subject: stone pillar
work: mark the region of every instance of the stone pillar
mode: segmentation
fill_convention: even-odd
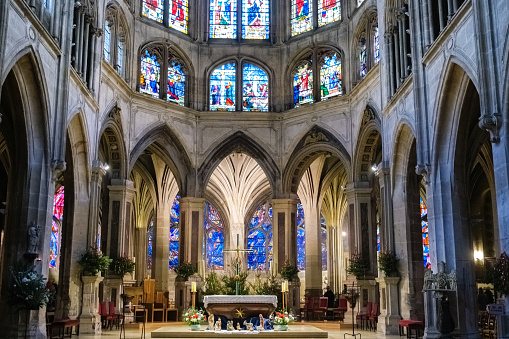
[[[147,230],[145,227],[136,228],[135,234],[136,242],[135,250],[136,250],[135,256],[136,260],[135,267],[135,278],[137,282],[141,282],[146,277],[147,273]]]
[[[424,19],[423,32],[423,41],[424,49],[422,50],[426,51],[431,43],[430,35],[431,35],[430,29],[431,29],[431,18],[428,10],[428,6],[429,0],[426,0],[421,3],[421,12]]]
[[[97,246],[98,237],[99,213],[99,208],[101,201],[101,190],[103,177],[107,173],[103,167],[101,161],[95,160],[93,164],[91,175],[90,194],[89,221],[88,229],[87,246],[88,248]]]
[[[400,55],[400,48],[399,31],[399,27],[395,27],[394,32],[393,30],[394,51],[394,57],[395,79],[395,93],[398,88],[399,88],[401,81],[401,77],[400,62],[401,64]]]
[[[446,15],[444,7],[443,9],[443,5],[442,1],[437,1],[438,3],[439,21],[440,33],[445,28],[446,24],[446,19],[445,21]]]
[[[288,291],[287,298],[288,296],[287,304],[288,310],[293,312],[293,314],[301,315],[300,314],[300,288],[301,284],[297,277],[293,279],[297,281],[289,281],[288,284]]]
[[[122,281],[120,277],[116,276],[111,276],[104,280],[103,289],[103,296],[102,300],[108,302],[114,301],[116,308],[120,306],[121,297],[120,296],[122,292]]]
[[[189,262],[197,266],[203,259],[204,220],[205,198],[181,197],[180,202],[180,228],[179,239],[180,243],[179,248],[179,263]]]
[[[313,204],[312,208],[308,208],[304,210],[305,222],[305,248],[306,252],[305,259],[305,268],[306,272],[305,283],[306,287],[305,294],[307,296],[313,296],[315,297],[323,295],[322,282],[322,264],[321,241],[321,233],[320,212],[317,206]]]
[[[349,218],[350,224],[347,233],[349,241],[350,254],[358,254],[371,263],[371,259],[374,255],[374,244],[370,245],[372,237],[371,234],[372,231],[370,225],[372,224],[371,219],[371,189],[368,182],[352,182],[347,185],[345,190],[349,207]],[[374,267],[370,267],[371,272],[374,273]]]
[[[393,214],[392,195],[390,175],[390,171],[389,167],[383,167],[377,170],[376,174],[379,180],[381,204],[380,208],[381,214],[381,245],[381,250],[386,248],[393,251],[395,247],[394,244],[394,227]],[[381,165],[385,166],[386,164]]]
[[[429,30],[429,45],[431,45],[435,39],[435,35],[434,18],[434,14],[432,6],[432,0],[427,0],[427,10],[428,14]]]
[[[105,278],[98,276],[82,276],[83,286],[83,296],[82,311],[80,317],[80,333],[90,333],[101,334],[101,317],[98,313],[99,305],[99,293],[98,295],[99,283]]]
[[[275,269],[277,270],[285,264],[285,260],[293,265],[297,265],[297,229],[296,220],[297,204],[298,200],[294,199],[272,199],[273,221],[273,265],[276,265]]]
[[[401,84],[402,83],[406,77],[405,72],[405,52],[406,54],[405,47],[405,41],[406,33],[404,30],[404,14],[401,10],[397,16],[398,24],[399,50],[399,54],[400,64],[399,62],[400,76],[399,80]]]
[[[394,54],[393,37],[392,32],[389,32],[385,34],[385,42],[388,47],[389,65],[388,73],[389,85],[389,97],[393,95],[395,92],[395,87],[394,83],[395,75],[395,67]]]
[[[152,276],[155,280],[155,291],[162,291],[166,292],[168,289],[169,265],[169,243],[170,227],[171,223],[170,219],[171,205],[158,202],[156,209],[156,216],[154,226],[153,260],[152,271],[153,269]]]
[[[191,286],[192,282],[196,282],[196,287],[197,291],[201,291],[203,287],[203,282],[201,278],[198,274],[194,274],[194,275],[190,277],[188,281],[183,281],[177,277],[175,284],[175,307],[177,308],[180,315],[184,313],[184,311],[192,307],[192,303]],[[196,303],[199,299],[198,292],[196,296]]]
[[[131,203],[134,191],[133,181],[121,179],[111,179],[111,185],[108,186],[109,192],[108,236],[106,253],[113,258],[130,254],[128,252],[129,250],[130,234],[129,230],[131,226]]]
[[[379,283],[380,293],[380,314],[378,322],[377,331],[382,333],[385,335],[395,335],[399,333],[399,328],[398,323],[401,318],[399,310],[399,300],[398,293],[399,295],[398,283],[401,277],[382,277],[375,280]]]
[[[83,42],[84,48],[83,46],[82,62],[80,66],[80,73],[81,73],[84,80],[87,78],[87,72],[88,52],[88,48],[90,37],[89,31],[90,29],[91,18],[89,15],[85,16],[85,27],[83,35]]]
[[[76,47],[77,53],[76,60],[75,69],[77,73],[80,73],[81,65],[82,61],[83,43],[83,35],[84,19],[85,15],[84,12],[83,7],[79,7],[78,11],[78,17],[77,34],[78,34],[76,43]]]

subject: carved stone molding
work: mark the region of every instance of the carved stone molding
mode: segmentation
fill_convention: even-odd
[[[417,174],[421,176],[423,176],[425,184],[427,185],[430,183],[431,177],[430,179],[431,173],[431,166],[428,164],[418,164],[415,169]]]
[[[499,113],[494,113],[490,115],[485,115],[479,118],[479,128],[487,130],[490,134],[490,139],[492,143],[496,143],[500,141],[499,132],[501,121],[501,114]]]
[[[53,160],[51,165],[52,171],[52,180],[55,181],[58,176],[66,169],[66,165],[65,161],[59,160]]]

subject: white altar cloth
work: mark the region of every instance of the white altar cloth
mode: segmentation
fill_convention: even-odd
[[[204,306],[206,309],[209,304],[271,304],[275,307],[277,307],[277,296],[273,295],[212,295],[204,296]]]

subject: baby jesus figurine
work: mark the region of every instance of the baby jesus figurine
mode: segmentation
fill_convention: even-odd
[[[264,319],[262,314],[259,314],[259,317],[260,323],[257,329],[259,331],[263,331],[264,329]]]

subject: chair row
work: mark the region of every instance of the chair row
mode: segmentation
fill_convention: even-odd
[[[332,317],[333,322],[337,316],[340,321],[344,321],[344,314],[347,310],[347,300],[343,298],[337,299],[335,303],[334,308],[328,308],[328,297],[307,297],[305,302],[305,306],[301,310],[301,316],[307,320],[309,320],[309,316],[312,315],[312,319],[316,320],[317,314],[319,319],[324,319]]]
[[[378,316],[380,313],[379,304],[377,303],[368,302],[366,308],[366,312],[359,312],[356,316],[357,329],[359,326],[359,322],[360,322],[362,330],[367,329],[375,331],[377,330]]]
[[[493,339],[497,337],[497,331],[496,316],[492,315],[485,311],[483,311],[478,313],[478,326],[480,333],[481,338],[489,339]]]
[[[114,325],[118,329],[122,320],[122,314],[116,313],[115,308],[115,302],[100,302],[99,307],[99,313],[101,317],[101,323],[103,330],[108,328],[112,329]]]

